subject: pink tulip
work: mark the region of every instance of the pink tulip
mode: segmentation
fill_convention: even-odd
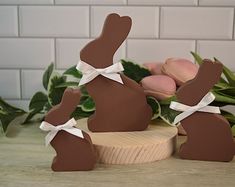
[[[157,62],[150,62],[142,64],[150,71],[152,75],[161,75],[162,74],[161,70],[163,63]]]
[[[162,73],[163,73],[169,76],[174,79],[179,86],[188,81],[189,80],[193,79],[196,75],[198,71],[198,66],[190,61],[186,59],[180,58],[168,58],[161,68]]]
[[[171,78],[165,75],[153,75],[151,76],[145,77],[141,82],[142,87],[143,87],[146,94],[147,95],[152,96],[159,100],[163,100],[170,97],[174,95],[176,91],[176,86],[175,81]]]

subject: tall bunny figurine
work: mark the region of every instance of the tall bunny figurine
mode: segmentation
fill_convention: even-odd
[[[219,81],[223,69],[223,65],[217,61],[213,62],[209,60],[204,60],[202,65],[200,67],[197,76],[192,80],[187,82],[181,86],[178,90],[176,94],[177,98],[180,103],[180,107],[172,106],[176,103],[171,103],[171,109],[188,107],[188,109],[175,118],[184,116],[180,122],[183,127],[187,133],[187,141],[181,145],[179,152],[180,157],[184,159],[202,160],[209,161],[231,161],[235,154],[235,145],[232,134],[230,126],[227,120],[221,115],[218,113],[220,112],[218,107],[208,106],[215,98],[213,94],[209,92],[213,86]]]
[[[95,152],[90,136],[85,132],[79,129],[75,128],[76,122],[73,118],[70,119],[71,114],[73,113],[79,103],[81,95],[79,89],[67,88],[64,93],[62,99],[61,103],[55,106],[47,113],[45,117],[45,121],[41,124],[40,128],[45,131],[50,131],[46,138],[46,143],[48,144],[50,143],[55,150],[57,155],[54,157],[53,162],[51,167],[53,171],[82,171],[89,170],[93,169],[96,162],[96,156]]]
[[[137,83],[120,73],[123,69],[121,63],[117,63],[113,64],[113,56],[117,50],[126,38],[131,28],[132,21],[130,17],[126,16],[121,17],[117,14],[110,14],[106,18],[101,35],[96,39],[87,44],[80,52],[80,61],[77,67],[77,69],[81,71],[86,78],[85,87],[95,102],[97,112],[88,119],[88,128],[93,132],[106,132],[129,131],[141,131],[146,129],[151,119],[152,111],[146,100],[146,97],[142,88]]]

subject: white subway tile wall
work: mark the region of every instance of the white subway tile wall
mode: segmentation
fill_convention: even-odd
[[[36,5],[41,4],[53,4],[53,0],[0,0],[0,4],[4,4],[2,5],[7,4],[21,5],[30,4]]]
[[[235,31],[234,18],[235,0],[0,0],[0,96],[16,106],[26,109],[30,99],[35,92],[43,89],[41,82],[44,69],[53,61],[57,69],[61,72],[65,69],[76,64],[79,59],[79,51],[85,44],[95,37],[99,35],[105,18],[109,13],[114,12],[124,15],[128,15],[132,17],[133,23],[132,29],[127,41],[122,45],[115,55],[114,61],[118,61],[122,58],[130,59],[140,64],[151,61],[164,62],[167,57],[183,57],[193,60],[190,51],[195,51],[201,54],[205,58],[211,58],[215,56],[228,66],[235,72]]]
[[[102,6],[98,6],[96,7],[92,7],[91,10],[91,33],[93,37],[98,36],[100,33],[106,16],[111,13],[113,12],[117,13],[121,15],[129,15],[132,19],[132,28],[129,35],[130,38],[146,37],[147,38],[154,38],[158,37],[159,23],[159,8],[157,7],[142,7],[120,6],[114,6],[110,7]]]
[[[44,88],[42,84],[42,78],[44,71],[42,70],[22,70],[21,74],[22,88],[22,98],[25,99],[30,99],[32,95],[38,91],[44,91]]]
[[[130,39],[129,41],[128,39],[127,58],[129,59],[133,59],[140,64],[147,61],[148,62],[153,62],[155,61],[164,62],[167,58],[172,57],[180,57],[187,58],[193,60],[192,56],[190,55],[190,51],[194,51],[195,49],[195,41],[193,40],[150,40],[134,39]]]
[[[18,34],[18,26],[17,11],[17,7],[13,6],[3,6],[1,7],[0,8],[0,36],[17,36]]]
[[[20,32],[20,36],[34,36],[55,37],[89,37],[89,7],[64,6],[23,6],[19,8]]]
[[[233,35],[233,26],[234,8],[211,8],[199,7],[201,8],[195,7],[163,7],[161,11],[160,37],[165,38],[186,38],[209,39],[232,39]]]

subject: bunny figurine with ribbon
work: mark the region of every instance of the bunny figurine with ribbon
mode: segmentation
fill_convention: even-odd
[[[96,161],[96,156],[95,152],[90,136],[85,132],[75,127],[77,121],[73,118],[70,119],[71,114],[73,113],[79,103],[81,94],[78,89],[67,88],[64,92],[61,103],[55,106],[46,114],[45,119],[40,126],[41,130],[50,132],[46,135],[46,145],[51,144],[55,150],[57,155],[54,157],[53,162],[51,167],[53,171],[80,171],[91,170],[94,168]]]
[[[95,112],[88,120],[88,128],[93,132],[106,132],[129,131],[140,131],[145,130],[148,126],[152,116],[152,111],[150,107],[147,103],[146,97],[144,91],[141,86],[121,73],[123,69],[121,62],[113,63],[113,56],[126,38],[131,28],[132,21],[130,17],[126,16],[121,17],[117,14],[110,14],[106,18],[101,35],[96,39],[87,44],[80,52],[80,60],[76,68],[84,74],[80,82],[80,85],[85,85],[88,92],[94,100],[96,108]]]
[[[179,152],[180,157],[184,159],[200,160],[209,161],[231,161],[235,154],[235,142],[234,142],[230,126],[228,122],[220,113],[219,107],[212,106],[208,106],[216,98],[210,91],[213,86],[219,81],[223,69],[223,65],[217,61],[213,62],[209,60],[204,60],[202,64],[199,69],[198,73],[195,78],[187,82],[180,87],[177,92],[176,95],[179,102],[172,102],[169,108],[182,112],[175,119],[174,124],[180,123],[183,127],[187,133],[187,141],[181,145]]]

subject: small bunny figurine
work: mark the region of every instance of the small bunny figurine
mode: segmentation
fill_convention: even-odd
[[[100,75],[85,85],[87,90],[95,102],[97,112],[88,119],[88,128],[93,132],[106,132],[129,131],[141,131],[146,129],[152,117],[152,111],[146,100],[146,97],[142,88],[135,82],[122,74],[118,74],[121,78],[123,84],[109,79],[107,77]],[[125,16],[121,17],[117,14],[111,14],[107,16],[104,24],[102,34],[96,39],[87,44],[81,51],[80,56],[81,61],[85,62],[97,70],[109,67],[113,65],[113,56],[117,50],[126,38],[131,28],[132,21],[130,17]]]
[[[80,130],[82,137],[78,137],[68,132],[72,129],[68,127],[68,131],[62,129],[62,130],[58,131],[54,138],[50,142],[52,146],[55,150],[57,155],[54,157],[53,162],[51,167],[53,171],[78,171],[89,170],[93,169],[96,162],[96,156],[94,148],[91,139],[88,134]],[[76,108],[79,103],[81,94],[79,89],[75,89],[67,88],[64,93],[62,99],[61,103],[55,106],[46,114],[44,123],[49,123],[50,125],[57,126],[62,125],[69,121],[71,115]],[[75,123],[77,122],[73,119]],[[73,129],[78,130],[73,127]]]
[[[180,157],[184,159],[202,160],[209,161],[231,161],[235,154],[235,145],[231,131],[230,126],[228,122],[222,115],[213,113],[203,112],[197,111],[181,121],[181,124],[187,133],[187,141],[181,145],[179,152]],[[200,67],[197,76],[192,80],[187,82],[179,88],[176,94],[177,98],[179,102],[185,105],[192,106],[197,105],[202,99],[219,80],[222,72],[223,66],[219,61],[213,62],[209,60],[204,60],[204,63]]]

